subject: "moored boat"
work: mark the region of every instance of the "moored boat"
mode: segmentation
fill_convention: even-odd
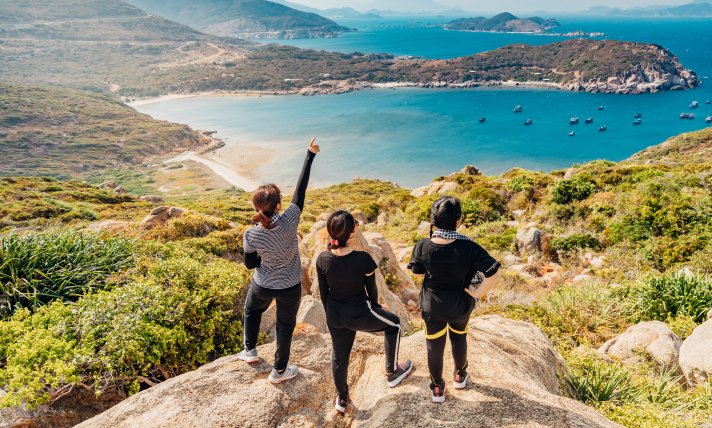
[[[527,119],[524,123],[525,125],[529,125],[532,124],[532,120],[531,119]]]
[[[567,135],[571,136],[574,136],[575,135],[574,131],[571,132]]]
[[[642,123],[642,120],[640,119],[635,119],[633,122],[634,125],[638,125]]]
[[[704,120],[708,123],[712,122],[712,116],[709,116]]]
[[[604,106],[599,106],[598,110],[603,110],[604,108]]]
[[[690,119],[694,119],[694,113],[693,115],[692,113],[688,115],[689,120]]]
[[[479,119],[480,124],[481,123],[486,121],[486,119],[487,118],[483,117]]]
[[[577,117],[572,117],[570,120],[570,124],[575,124],[579,123],[579,118]]]
[[[686,119],[688,118],[688,114],[686,113],[681,113],[680,116],[681,119]]]
[[[521,112],[523,109],[521,105],[516,105],[514,109],[514,112]]]
[[[707,100],[706,99],[705,104],[711,104],[712,102],[711,100]]]
[[[634,113],[634,118],[640,118],[642,117],[642,113],[636,113],[635,115]]]
[[[606,131],[607,127],[605,125],[600,127],[599,126],[598,131]]]
[[[700,104],[696,101],[694,101],[690,104],[690,108],[697,108],[699,105]]]
[[[589,117],[590,118],[585,119],[585,123],[591,123],[593,122],[593,118]]]

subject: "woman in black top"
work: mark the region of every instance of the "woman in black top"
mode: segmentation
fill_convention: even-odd
[[[465,389],[468,376],[466,370],[468,365],[466,333],[471,314],[478,299],[487,294],[493,287],[500,276],[498,270],[501,265],[484,250],[481,246],[455,231],[461,222],[461,207],[458,199],[450,196],[446,196],[436,200],[431,209],[431,239],[421,239],[414,247],[409,267],[413,274],[424,279],[420,297],[420,305],[426,328],[428,362],[431,379],[432,398],[434,402],[445,402],[445,384],[442,377],[444,352],[448,329],[455,366],[453,386],[457,389]],[[480,284],[475,289],[470,283]],[[438,228],[434,233],[433,226]]]
[[[328,246],[329,251],[325,251],[320,254],[316,263],[320,295],[326,312],[327,322],[333,345],[332,368],[335,385],[338,392],[335,408],[343,413],[350,401],[347,380],[350,355],[357,331],[372,332],[385,332],[386,374],[388,385],[395,388],[411,371],[413,365],[409,360],[398,365],[398,353],[400,334],[400,320],[398,316],[382,309],[378,301],[375,271],[378,267],[368,252],[355,251],[347,246],[347,241],[355,235],[358,223],[349,212],[341,210],[332,213],[327,222],[327,230],[331,240]]]

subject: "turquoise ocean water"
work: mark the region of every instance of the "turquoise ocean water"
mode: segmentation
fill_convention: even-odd
[[[712,97],[712,90],[706,82],[695,90],[636,95],[590,94],[531,88],[420,89],[410,88],[368,90],[339,95],[232,98],[210,97],[168,101],[137,107],[156,118],[187,124],[198,129],[216,130],[231,146],[248,144],[274,149],[277,155],[258,171],[263,182],[272,181],[284,185],[293,183],[300,168],[304,150],[310,138],[315,135],[323,150],[314,166],[312,184],[320,186],[349,181],[355,176],[393,180],[410,189],[426,184],[434,177],[460,169],[464,164],[474,164],[488,174],[498,174],[516,166],[537,170],[562,169],[575,163],[598,159],[621,160],[646,147],[657,144],[675,134],[705,128],[704,118],[712,114],[712,106],[703,103]],[[379,28],[382,23],[390,26],[409,25],[407,21],[437,22],[433,17],[366,20],[341,20],[337,22],[362,30],[334,39],[309,39],[280,41],[301,47],[344,52],[385,52],[445,59],[489,50],[512,43],[546,44],[559,39],[554,37],[513,34],[470,33],[447,31],[437,28]],[[567,27],[563,30],[605,31],[613,39],[656,43],[671,49],[687,68],[694,69],[705,82],[712,73],[712,19],[640,20],[564,16],[557,18]],[[680,112],[695,112],[695,120],[678,119]],[[632,123],[634,113],[642,113],[643,124],[635,127]],[[700,101],[700,108],[691,111],[688,106],[692,100]],[[580,116],[581,124],[569,125],[570,116]],[[516,114],[511,111],[516,104],[522,104],[524,111]],[[594,124],[583,124],[586,117],[594,117]],[[607,125],[607,132],[598,132],[597,127]],[[532,119],[533,125],[522,124],[527,119]],[[477,121],[483,116],[487,118],[485,124]]]

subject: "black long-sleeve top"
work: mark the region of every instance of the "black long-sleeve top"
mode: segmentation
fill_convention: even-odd
[[[303,211],[305,200],[305,196],[310,176],[311,167],[316,154],[310,151],[308,151],[301,173],[299,177],[291,203],[295,205],[299,208],[299,212]],[[258,251],[253,251],[251,252],[245,251],[245,266],[249,269],[254,269],[260,267],[262,262],[261,257]]]
[[[346,306],[358,306],[370,301],[372,306],[379,307],[375,272],[377,266],[369,253],[361,251],[355,251],[343,256],[338,256],[330,251],[323,251],[317,259],[316,266],[321,301],[325,306],[330,303]]]

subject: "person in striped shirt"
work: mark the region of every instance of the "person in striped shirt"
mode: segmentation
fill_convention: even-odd
[[[312,138],[307,155],[290,205],[282,214],[281,193],[278,187],[273,184],[262,185],[254,192],[252,200],[254,208],[258,212],[252,219],[255,224],[244,232],[243,243],[246,268],[255,270],[245,303],[244,314],[244,348],[237,358],[250,363],[260,361],[256,348],[262,315],[275,299],[277,310],[276,332],[277,338],[274,367],[268,378],[271,383],[278,383],[294,378],[298,373],[298,367],[289,364],[292,339],[302,295],[302,274],[301,261],[298,251],[297,229],[303,207],[313,159],[320,150]]]

